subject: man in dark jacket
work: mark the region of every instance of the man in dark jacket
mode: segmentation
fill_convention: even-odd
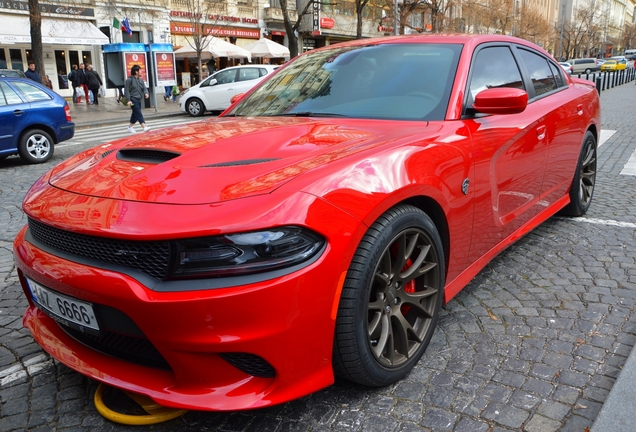
[[[77,65],[73,63],[72,67],[72,71],[69,73],[68,78],[71,83],[73,90],[73,103],[81,103],[82,94],[78,94],[78,87],[81,87],[80,78]]]
[[[100,87],[103,84],[101,78],[97,72],[93,70],[92,65],[88,64],[86,66],[86,79],[88,88],[92,92],[93,96],[93,104],[95,105],[99,104],[99,99],[98,101]]]
[[[31,60],[28,64],[28,68],[26,72],[25,73],[26,77],[30,79],[39,83],[42,83],[41,79],[38,72],[35,69],[35,63]]]

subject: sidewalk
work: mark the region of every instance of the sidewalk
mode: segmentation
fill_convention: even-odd
[[[75,124],[77,129],[121,123],[124,124],[128,122],[131,114],[131,109],[117,102],[117,97],[99,97],[99,105],[88,105],[84,102],[81,104],[73,104],[72,100],[66,99],[71,111],[72,120]],[[164,101],[162,94],[158,94],[157,107],[145,108],[142,110],[145,119],[151,124],[152,119],[174,116],[181,116],[188,115],[180,111],[178,102]],[[107,90],[109,96],[114,90]]]

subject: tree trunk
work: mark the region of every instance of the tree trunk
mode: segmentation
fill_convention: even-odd
[[[42,19],[39,0],[28,0],[29,10],[31,45],[32,60],[35,64],[36,70],[39,74],[42,84],[44,84],[46,75],[44,65],[42,39],[42,31],[41,29]]]
[[[288,5],[287,0],[280,0],[280,4],[285,28],[287,34],[290,53],[290,59],[291,59],[297,56],[299,52],[298,45],[298,38],[295,32],[294,27],[290,20],[289,16]]]

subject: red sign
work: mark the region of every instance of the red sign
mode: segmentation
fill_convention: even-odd
[[[228,36],[259,39],[260,37],[260,29],[234,28],[236,27],[216,26],[206,25],[204,28],[204,35],[223,36],[221,37]],[[190,23],[171,23],[171,34],[176,35],[192,35],[196,34],[194,25]]]
[[[281,31],[272,30],[270,33],[271,33],[271,35],[281,36],[285,36],[285,32]]]
[[[148,81],[147,76],[147,71],[146,58],[145,53],[124,53],[125,59],[125,68],[129,76],[132,66],[136,65],[140,66],[139,77],[147,84]]]
[[[316,30],[311,32],[312,36],[319,36],[321,35],[321,31],[320,30]]]
[[[174,53],[155,52],[155,62],[157,74],[157,82],[166,81],[172,81],[176,80],[174,57]]]
[[[331,18],[321,18],[320,21],[320,27],[322,28],[326,28],[330,29],[334,27],[335,25],[335,21]]]

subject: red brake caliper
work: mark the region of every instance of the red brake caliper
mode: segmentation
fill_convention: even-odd
[[[415,280],[413,279],[407,283],[404,287],[404,292],[409,293],[414,293],[415,291]],[[401,307],[401,311],[403,316],[406,316],[411,307],[410,305],[404,304]],[[412,260],[408,259],[406,264],[402,270],[403,271],[407,270],[413,263]]]

